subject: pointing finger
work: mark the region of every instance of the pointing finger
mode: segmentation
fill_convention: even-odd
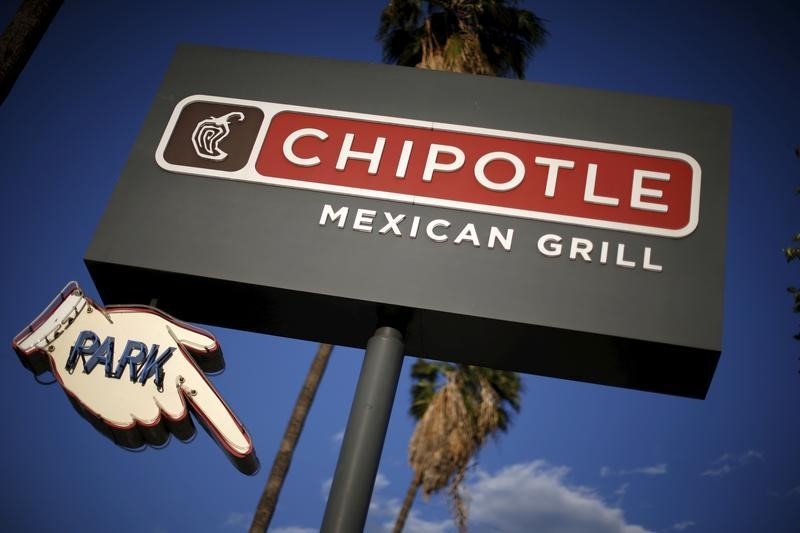
[[[244,427],[211,384],[192,358],[181,348],[182,356],[170,369],[176,377],[178,386],[189,407],[208,433],[213,437],[237,468],[244,473],[252,475],[258,470],[259,465],[251,439]]]
[[[219,346],[213,335],[198,328],[194,328],[169,317],[168,319],[170,323],[167,327],[169,333],[175,341],[177,345],[183,346],[190,355],[204,372],[218,372],[224,369],[224,360]]]
[[[221,370],[224,366],[219,345],[212,334],[178,321],[151,307],[133,306],[112,306],[104,308],[83,295],[76,283],[71,283],[62,291],[48,308],[11,342],[23,364],[37,375],[50,369],[78,412],[102,433],[123,447],[135,448],[144,444],[159,445],[165,443],[171,433],[184,441],[194,434],[189,409],[241,472],[255,474],[258,465],[251,439],[242,425],[206,378],[204,371]]]

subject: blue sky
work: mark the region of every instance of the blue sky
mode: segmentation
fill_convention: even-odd
[[[523,406],[509,433],[483,450],[468,482],[472,531],[709,532],[795,532],[800,518],[800,431],[796,410],[800,402],[800,344],[791,337],[800,327],[785,287],[800,283],[797,265],[786,265],[780,251],[800,228],[796,187],[800,185],[800,162],[792,152],[800,140],[800,4],[787,2],[525,2],[547,22],[551,40],[527,69],[530,80],[727,104],[733,111],[723,353],[707,399],[700,401],[526,375]],[[0,338],[11,340],[71,278],[97,296],[81,259],[178,42],[187,42],[379,63],[381,50],[374,37],[382,2],[109,2],[67,1],[0,110],[1,232],[5,255]],[[312,343],[211,327],[226,353],[227,370],[212,380],[249,429],[264,468],[252,479],[236,472],[204,432],[188,445],[173,440],[165,449],[130,453],[115,447],[77,416],[59,387],[38,385],[9,348],[0,361],[4,418],[0,466],[6,485],[0,505],[0,522],[7,531],[233,532],[246,530],[293,403],[316,347]],[[307,423],[270,530],[285,533],[304,533],[318,529],[360,365],[362,351],[336,348]],[[413,426],[407,413],[409,384],[407,358],[392,415],[367,528],[378,533],[391,521],[410,480],[405,451]],[[442,497],[416,501],[407,532],[455,532]],[[17,2],[1,3],[0,22],[11,18]]]

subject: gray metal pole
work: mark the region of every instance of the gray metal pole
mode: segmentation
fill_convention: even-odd
[[[368,343],[326,507],[320,533],[353,533],[363,531],[402,365],[404,347],[402,333],[393,327],[379,327]]]

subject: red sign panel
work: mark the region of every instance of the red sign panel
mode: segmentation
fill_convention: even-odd
[[[661,150],[381,116],[194,95],[178,104],[157,153],[158,163],[167,170],[465,210],[672,237],[684,237],[694,230],[698,221],[701,170],[698,163],[689,155]],[[237,138],[250,145],[250,158],[241,157],[240,168],[232,171],[222,155],[235,150]],[[209,156],[203,156],[188,132],[208,131],[209,123],[216,128],[206,137],[215,141]],[[238,119],[250,115],[263,121],[256,136],[253,124],[248,125],[253,133],[236,136],[236,130],[246,131]],[[195,146],[195,153],[183,158],[176,147]],[[193,116],[182,128],[181,116]]]

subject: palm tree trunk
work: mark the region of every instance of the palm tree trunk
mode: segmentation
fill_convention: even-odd
[[[303,385],[297,399],[278,451],[274,460],[267,483],[258,504],[250,529],[250,533],[261,533],[266,532],[275,510],[280,492],[289,468],[295,448],[318,387],[327,365],[333,346],[329,344],[320,344],[316,355],[310,367]]]
[[[459,490],[466,474],[466,467],[462,465],[451,481],[449,493],[451,504],[451,511],[454,517],[459,533],[467,533],[468,510]]]
[[[24,0],[18,9],[15,15],[0,37],[0,104],[2,104],[28,60],[31,56],[62,3],[62,0]]]
[[[417,492],[422,480],[420,475],[415,473],[412,479],[402,506],[399,512],[393,531],[393,533],[402,533],[404,527]]]

